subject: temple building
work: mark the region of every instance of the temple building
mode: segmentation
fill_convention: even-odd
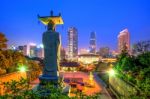
[[[98,62],[99,61],[101,57],[99,55],[95,54],[82,54],[78,56],[78,61],[84,64],[91,64],[95,62]]]
[[[78,62],[69,62],[65,61],[67,62],[64,61],[60,63],[60,69],[62,72],[65,71],[74,71],[72,72],[78,71],[78,69],[80,65]]]

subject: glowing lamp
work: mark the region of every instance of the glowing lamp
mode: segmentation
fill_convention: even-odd
[[[19,66],[19,71],[22,72],[26,72],[26,70],[27,70],[25,66],[21,66],[20,68]]]
[[[115,72],[112,68],[109,72],[110,77],[111,76],[114,76],[115,74]]]

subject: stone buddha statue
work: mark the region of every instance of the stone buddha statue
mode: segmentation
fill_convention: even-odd
[[[45,66],[44,68],[42,77],[44,77],[45,79],[45,76],[48,80],[52,79],[56,79],[57,81],[58,77],[58,73],[57,72],[59,71],[59,67],[60,53],[60,47],[61,43],[60,36],[58,32],[55,32],[55,23],[54,25],[53,21],[51,21],[48,23],[47,30],[47,31],[43,33],[43,37],[42,40],[44,47],[44,66]]]

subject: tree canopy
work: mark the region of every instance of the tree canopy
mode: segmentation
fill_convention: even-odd
[[[8,40],[7,39],[4,34],[0,32],[0,50],[4,49],[2,48],[7,48],[7,44],[6,44]]]
[[[118,73],[120,75],[117,75],[126,81],[132,83],[136,86],[141,90],[140,93],[141,91],[140,95],[142,95],[144,97],[150,97],[150,78],[149,80],[150,76],[150,52],[144,52],[146,53],[142,53],[137,56],[133,56],[126,53],[121,53],[118,58],[118,62],[117,62],[115,67],[114,68]]]

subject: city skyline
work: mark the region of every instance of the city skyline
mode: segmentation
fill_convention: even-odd
[[[150,99],[150,22],[150,0],[12,0],[2,0],[0,8],[0,99],[8,98],[13,99],[17,98],[22,99],[44,99],[42,98],[51,99],[76,99],[80,98],[87,99],[142,99]]]
[[[38,21],[37,14],[46,15],[50,14],[50,11],[53,10],[55,15],[55,13],[57,13],[61,12],[63,16],[64,20],[64,25],[62,26],[58,26],[57,29],[61,34],[62,38],[62,44],[66,49],[67,45],[67,29],[72,26],[74,26],[78,29],[79,39],[79,48],[88,48],[89,44],[89,35],[91,31],[95,31],[97,34],[97,48],[105,46],[109,46],[112,49],[117,49],[117,36],[120,31],[126,28],[129,30],[131,37],[131,45],[141,40],[149,40],[150,38],[150,20],[149,22],[150,15],[149,11],[150,9],[149,4],[150,2],[148,0],[140,1],[141,0],[131,1],[127,0],[119,1],[116,4],[113,0],[108,3],[108,1],[101,1],[97,0],[93,1],[88,0],[86,1],[87,2],[78,0],[74,1],[50,1],[46,0],[45,2],[39,1],[28,1],[30,0],[22,1],[17,0],[15,1],[7,1],[7,0],[1,2],[0,13],[0,32],[6,33],[5,34],[9,41],[9,44],[24,45],[30,42],[33,42],[39,44],[41,43],[41,38],[43,31],[46,31],[45,27],[40,23]],[[36,4],[33,6],[34,2]],[[73,6],[76,5],[76,7]],[[128,7],[123,7],[126,6]],[[84,35],[86,34],[87,36]]]

